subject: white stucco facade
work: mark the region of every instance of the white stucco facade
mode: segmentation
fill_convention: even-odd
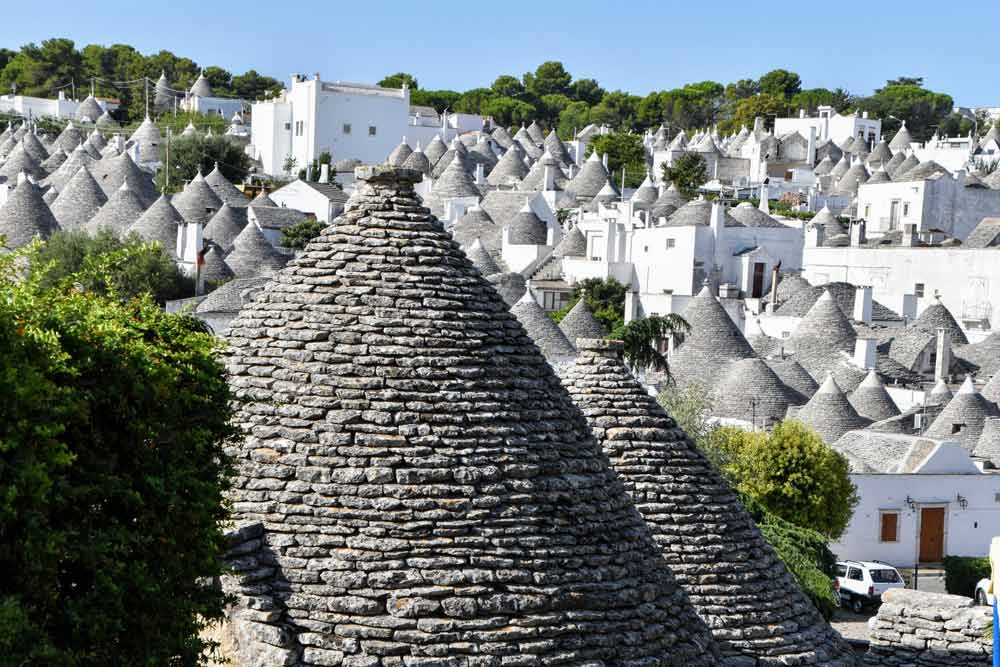
[[[61,119],[73,119],[81,101],[66,98],[64,91],[60,91],[58,97],[54,99],[9,94],[0,96],[0,113],[13,114],[25,117],[47,117]],[[111,111],[117,108],[118,104],[113,104],[101,99],[97,99],[98,104],[104,111]]]
[[[798,117],[775,119],[774,134],[779,137],[794,131],[807,138],[810,128],[815,128],[817,139],[822,141],[828,139],[838,142],[848,137],[861,137],[873,145],[881,141],[881,119],[868,118],[868,112],[863,112],[859,115],[850,114],[842,116],[829,106],[820,106],[815,116],[807,116],[803,110]]]

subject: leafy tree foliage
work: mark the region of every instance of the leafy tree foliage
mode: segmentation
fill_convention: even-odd
[[[501,75],[496,78],[491,86],[491,90],[496,96],[507,97],[516,97],[523,94],[525,90],[524,86],[521,80],[511,75]]]
[[[387,76],[379,81],[377,85],[381,87],[390,88],[402,88],[405,83],[411,91],[419,90],[418,80],[410,74],[401,72]]]
[[[217,163],[220,170],[226,178],[233,182],[242,181],[249,172],[252,163],[240,144],[223,135],[206,136],[198,134],[191,136],[179,136],[172,140],[169,149],[169,191],[176,191],[182,188],[184,184],[196,176],[199,171],[203,174],[208,174]],[[157,173],[157,183],[163,190],[167,181],[167,167],[165,163]]]
[[[665,372],[670,377],[667,358],[660,350],[663,341],[676,333],[687,333],[691,326],[678,314],[669,314],[665,316],[653,315],[619,325],[608,338],[622,341],[624,345],[623,354],[625,360],[634,373],[647,370]]]
[[[858,102],[859,107],[883,119],[883,134],[890,134],[900,128],[900,119],[905,120],[908,130],[916,141],[925,141],[932,136],[937,125],[950,114],[953,108],[953,100],[949,95],[928,90],[922,86],[922,79],[910,77],[902,77],[888,82],[885,87],[875,90],[875,94]]]
[[[612,331],[623,323],[624,317],[625,296],[628,288],[613,278],[600,279],[596,278],[589,278],[577,282],[574,286],[570,296],[571,308],[580,298],[584,298],[588,307],[595,318],[603,324],[606,330]]]
[[[725,134],[739,131],[742,126],[752,128],[756,117],[763,117],[771,129],[773,129],[773,118],[787,115],[788,105],[783,98],[772,94],[763,93],[740,100],[736,103],[729,118],[719,123],[719,131]]]
[[[588,78],[575,80],[570,86],[568,95],[571,99],[583,102],[591,106],[598,104],[608,92],[600,86],[596,80]]]
[[[518,126],[523,123],[529,123],[537,116],[537,110],[533,105],[510,97],[501,96],[491,98],[483,104],[482,109],[483,114],[491,117],[499,124],[505,126]]]
[[[616,185],[620,185],[623,168],[625,172],[625,187],[636,187],[645,179],[646,169],[645,151],[642,141],[642,136],[638,134],[619,132],[596,136],[588,145],[588,155],[595,151],[602,155],[606,153],[608,157],[608,168]]]
[[[447,109],[454,109],[454,106],[461,96],[461,93],[449,90],[411,90],[410,99],[412,105],[425,106],[433,107],[438,113],[442,113]]]
[[[575,101],[566,107],[560,114],[558,119],[557,132],[560,137],[564,140],[571,140],[577,132],[585,127],[591,122],[590,107],[586,102],[580,101]]]
[[[553,94],[567,94],[572,80],[571,76],[565,69],[561,62],[553,61],[548,61],[538,66],[534,73],[529,72],[523,75],[523,81],[525,89],[536,97]]]
[[[815,113],[819,106],[832,106],[837,111],[842,113],[848,111],[855,102],[855,98],[844,89],[838,88],[832,91],[824,88],[816,88],[800,91],[791,97],[788,103],[789,112],[795,114],[799,109],[803,109],[810,113]]]
[[[782,69],[775,69],[761,76],[758,82],[758,86],[760,93],[784,99],[790,98],[801,91],[801,79],[798,74]]]
[[[103,230],[93,237],[82,231],[58,231],[38,248],[34,258],[37,265],[48,265],[47,269],[38,276],[38,282],[43,289],[53,289],[72,278],[88,291],[106,296],[114,295],[127,301],[147,294],[158,304],[193,295],[194,289],[192,281],[182,273],[165,249],[156,244],[148,244],[136,235],[121,239],[109,230]],[[129,261],[112,261],[117,257],[128,257]]]
[[[32,270],[27,276],[16,265],[21,255],[0,259],[0,389],[5,397],[0,416],[0,572],[0,651],[4,665],[198,665],[205,648],[197,634],[207,623],[222,616],[224,595],[205,582],[222,574],[219,557],[225,546],[220,524],[226,517],[223,495],[233,472],[224,448],[237,435],[231,425],[232,400],[223,371],[215,357],[217,342],[194,317],[167,314],[148,297],[128,300],[106,298],[72,283],[115,283],[115,277],[71,276],[54,282],[41,262],[28,255]],[[94,273],[132,262],[133,253],[110,254]]]
[[[737,81],[729,84],[725,88],[725,97],[728,102],[733,103],[760,93],[760,86],[757,80],[750,79],[741,79]]]
[[[493,95],[492,89],[486,88],[476,88],[462,94],[460,98],[455,103],[452,110],[459,113],[480,114],[485,102],[489,101]]]
[[[285,229],[282,233],[280,244],[284,247],[296,249],[304,249],[310,240],[320,235],[323,230],[323,224],[314,219],[307,219],[293,225]]]
[[[231,77],[231,91],[234,96],[250,100],[261,99],[278,92],[284,87],[277,79],[259,74],[256,70],[251,69],[241,75]]]
[[[696,153],[689,152],[677,157],[672,167],[663,162],[661,169],[663,181],[673,183],[684,196],[688,198],[693,197],[697,191],[708,179],[706,164],[703,158]]]

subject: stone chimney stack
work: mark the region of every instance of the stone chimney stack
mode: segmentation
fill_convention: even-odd
[[[851,247],[860,247],[864,245],[866,238],[866,222],[862,219],[856,221],[851,224],[850,233],[850,243]]]
[[[873,301],[872,294],[873,286],[858,286],[856,289],[853,312],[853,319],[858,322],[868,324],[872,324],[872,307]]]
[[[902,247],[913,247],[918,245],[918,237],[916,231],[916,225],[912,223],[908,223],[903,225],[901,244]]]
[[[329,183],[329,169],[330,165],[326,163],[322,163],[320,167],[319,183]]]
[[[936,336],[935,380],[939,380],[948,381],[951,361],[951,352],[950,333],[946,328],[937,328]]]
[[[855,345],[855,349],[853,359],[855,365],[865,370],[870,370],[875,368],[877,339],[857,338]]]

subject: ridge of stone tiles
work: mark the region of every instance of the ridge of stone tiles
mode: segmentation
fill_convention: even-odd
[[[233,247],[225,256],[226,263],[238,278],[248,278],[272,274],[283,268],[289,258],[273,247],[256,224],[248,221],[239,234],[233,241]]]
[[[424,150],[425,155],[433,168],[442,157],[448,150],[447,146],[441,138],[440,135],[435,134]]]
[[[691,327],[683,342],[675,348],[668,361],[671,374],[679,385],[693,386],[704,391],[710,391],[722,376],[725,368],[731,361],[754,357],[755,353],[747,340],[706,284],[686,306],[682,315]]]
[[[93,166],[93,175],[104,192],[109,198],[123,186],[127,182],[129,187],[147,207],[160,196],[150,175],[138,167],[127,152],[103,159]]]
[[[565,185],[565,190],[578,198],[588,200],[596,196],[608,181],[609,175],[596,151],[583,163],[578,173]]]
[[[730,487],[679,426],[645,390],[622,363],[622,342],[579,338],[580,355],[562,374],[563,382],[652,531],[664,559],[687,592],[696,611],[714,633],[724,658],[719,665],[770,664],[777,658],[781,663],[847,667],[854,665],[852,650],[827,623],[805,596]]]
[[[517,186],[529,172],[528,168],[524,164],[521,158],[515,150],[507,150],[495,166],[489,173],[486,180],[491,186],[498,187],[504,186],[509,187]]]
[[[129,228],[142,216],[146,207],[136,192],[130,189],[126,182],[120,187],[86,224],[85,228],[90,235],[95,236],[102,230],[106,229],[111,231],[119,237],[124,236]]]
[[[928,428],[924,435],[929,438],[953,440],[959,442],[970,454],[974,449],[982,432],[986,418],[1000,416],[1000,411],[996,404],[986,399],[976,390],[971,376],[967,376],[963,384]]]
[[[59,224],[42,197],[40,189],[25,178],[9,193],[6,201],[0,207],[0,233],[4,238],[3,249],[17,249],[29,243],[36,237],[47,238],[59,229]]]
[[[429,175],[433,169],[430,161],[418,142],[417,146],[405,160],[402,167],[418,171],[425,175]]]
[[[491,276],[502,272],[499,266],[483,245],[478,236],[472,243],[466,252],[469,258],[484,277]]]
[[[412,147],[407,143],[405,138],[391,151],[386,160],[386,164],[393,166],[400,167],[402,166],[413,151]]]
[[[182,191],[173,196],[171,202],[186,222],[207,224],[211,218],[222,206],[222,201],[205,180],[200,172],[186,184]]]
[[[563,318],[558,325],[569,341],[575,348],[577,339],[604,339],[608,333],[604,326],[593,314],[586,302],[582,296]]]
[[[899,415],[900,411],[890,396],[876,371],[871,370],[857,388],[849,395],[848,399],[859,415],[875,422],[881,421]]]
[[[541,352],[550,363],[555,364],[564,362],[575,355],[575,348],[560,328],[544,311],[532,295],[531,290],[526,290],[524,294],[510,309],[522,326]]]
[[[392,630],[392,663],[426,663],[475,655],[517,655],[520,663],[580,665],[719,665],[718,649],[662,560],[648,528],[605,459],[584,420],[525,331],[437,220],[426,213],[412,187],[419,173],[380,166],[356,170],[357,191],[336,223],[314,239],[231,322],[225,354],[238,407],[236,418],[248,435],[230,449],[239,470],[231,493],[235,524],[264,543],[273,570],[251,577],[226,577],[222,586],[237,596],[237,607],[268,609],[280,599],[279,617],[231,617],[245,637],[282,638],[271,664],[295,659],[299,650],[312,662],[351,660],[352,664],[384,665],[385,642],[355,640]],[[509,628],[529,627],[531,641]]]
[[[108,200],[105,194],[91,174],[88,166],[82,165],[68,182],[64,188],[60,189],[58,195],[51,205],[51,210],[56,219],[63,230],[83,229],[86,224]]]
[[[129,227],[128,232],[137,234],[147,242],[160,242],[164,249],[172,258],[176,258],[178,226],[185,223],[182,216],[172,205],[167,195],[162,195],[153,202],[133,224]]]
[[[755,357],[731,361],[713,390],[712,411],[713,416],[752,422],[754,426],[770,426],[783,420],[790,405],[803,405],[808,399],[785,385],[773,370],[762,360]]]
[[[831,445],[849,431],[864,428],[873,422],[858,414],[832,375],[828,375],[825,381],[805,405],[794,412],[794,419],[801,422],[818,434],[827,445]]]
[[[216,162],[211,172],[205,177],[205,181],[222,202],[237,207],[244,207],[250,205],[250,199],[233,184],[222,172]]]
[[[225,262],[221,251],[217,245],[208,245],[203,254],[203,261],[200,270],[200,277],[209,285],[218,284],[233,279],[235,275],[232,270]]]
[[[243,230],[248,223],[247,207],[234,207],[224,202],[221,208],[214,214],[205,227],[203,233],[204,239],[210,241],[219,247],[224,253],[229,251],[233,246],[235,240]]]
[[[785,385],[808,400],[818,390],[819,385],[803,366],[793,358],[786,358],[782,359],[766,359],[765,362]]]

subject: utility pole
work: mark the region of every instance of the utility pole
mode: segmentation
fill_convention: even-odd
[[[149,86],[148,85],[149,81],[148,77],[143,77],[145,100],[145,115],[148,119],[149,115],[149,104],[148,95],[149,89],[148,91]]]
[[[169,187],[169,173],[170,145],[172,133],[172,129],[168,126],[167,131],[167,139],[165,163],[164,180],[164,186],[162,194],[166,194]]]
[[[75,78],[71,78],[71,88],[72,96],[74,100],[76,99],[75,90]]]

